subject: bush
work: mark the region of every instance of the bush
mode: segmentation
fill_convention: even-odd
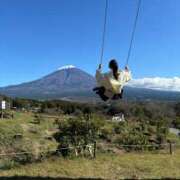
[[[180,117],[176,117],[176,118],[173,122],[174,127],[178,129],[180,129]]]
[[[134,150],[153,149],[148,147],[150,145],[158,145],[166,142],[167,140],[168,130],[167,121],[164,119],[157,121],[157,126],[151,126],[142,121],[143,122],[129,122],[119,123],[114,125],[114,131],[116,134],[113,138],[112,142],[120,146],[121,148],[121,145],[128,145],[126,146],[125,147],[126,150]],[[144,145],[148,145],[147,147]]]
[[[59,131],[54,136],[56,140],[59,144],[59,148],[72,146],[74,147],[81,146],[85,146],[88,144],[93,142],[97,139],[99,131],[100,128],[103,123],[101,119],[100,120],[97,116],[89,115],[88,114],[86,115],[75,117],[70,117],[69,119],[65,119],[64,121],[59,122]],[[59,149],[63,156],[64,156],[68,155],[68,151],[64,150],[62,151]]]
[[[143,149],[143,147],[139,146],[140,145],[148,145],[149,143],[149,139],[147,135],[145,135],[144,130],[145,130],[142,125],[143,124],[136,124],[138,123],[129,124],[127,123],[123,125],[123,129],[121,129],[120,133],[115,138],[113,142],[121,146],[121,145],[139,145],[136,147],[135,146],[129,147],[125,147],[126,150],[135,149],[133,150]]]
[[[111,123],[107,124],[104,126],[100,128],[100,133],[101,131],[100,136],[101,138],[107,140],[109,142],[111,142],[112,137],[115,133],[114,132],[113,124],[109,124]]]
[[[0,170],[8,170],[12,168],[18,164],[16,163],[11,159],[9,158],[2,158],[4,159],[0,159]]]

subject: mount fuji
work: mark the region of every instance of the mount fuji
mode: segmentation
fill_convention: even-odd
[[[9,86],[1,88],[0,89],[0,93],[3,94],[7,95],[11,97],[21,97],[25,98],[42,99],[55,99],[64,98],[72,96],[89,96],[93,95],[92,90],[92,89],[95,85],[95,78],[91,75],[71,65],[69,65],[60,68],[56,71],[35,81],[24,83],[17,85]]]

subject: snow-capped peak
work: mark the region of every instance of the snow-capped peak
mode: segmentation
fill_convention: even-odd
[[[59,68],[58,69],[58,70],[71,69],[76,67],[72,65],[65,65],[67,66],[63,66]]]

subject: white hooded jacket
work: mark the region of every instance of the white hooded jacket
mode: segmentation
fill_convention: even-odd
[[[119,70],[119,75],[118,80],[114,78],[113,72],[111,71],[107,73],[102,73],[102,70],[100,69],[99,68],[96,72],[96,78],[98,86],[102,86],[106,89],[105,94],[107,97],[111,98],[115,95],[113,94],[120,94],[125,84],[132,79],[131,72],[127,70]]]

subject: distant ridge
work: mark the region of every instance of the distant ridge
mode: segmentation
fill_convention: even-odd
[[[56,71],[35,81],[23,83],[18,85],[9,86],[0,88],[0,93],[12,97],[16,97],[36,99],[42,100],[53,99],[63,99],[73,101],[73,100],[78,101],[95,101],[100,100],[92,91],[96,84],[95,78],[91,75],[84,71],[72,65],[68,65],[60,68]],[[138,88],[127,86],[126,85],[124,93],[124,99],[131,100],[139,101],[144,100],[148,101],[152,100],[171,101],[180,101],[180,92],[175,92],[155,90],[143,88]]]

